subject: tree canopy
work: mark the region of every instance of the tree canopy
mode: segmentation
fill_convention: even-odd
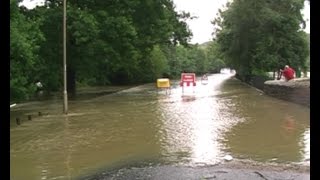
[[[121,84],[149,82],[163,73],[171,74],[168,66],[170,59],[167,50],[178,45],[183,45],[187,46],[192,34],[185,21],[191,16],[185,12],[177,13],[172,0],[114,0],[110,1],[100,0],[67,0],[67,56],[68,78],[68,91],[75,92],[75,83],[93,85]],[[34,81],[41,80],[48,91],[56,91],[60,89],[63,83],[62,78],[62,45],[63,40],[62,33],[62,0],[46,0],[44,6],[39,6],[33,9],[28,9],[18,6],[19,0],[10,0],[10,31],[10,84],[11,98],[17,99],[24,98],[34,90]]]
[[[192,34],[186,21],[193,18],[186,12],[176,12],[173,0],[67,0],[67,51],[68,93],[74,93],[77,85],[90,85],[131,84],[152,82],[161,77],[179,77],[181,72],[186,71],[198,73],[217,72],[222,68],[227,67],[235,68],[240,76],[244,78],[256,75],[260,75],[266,72],[277,70],[287,64],[295,68],[308,69],[309,61],[308,35],[302,31],[305,25],[301,12],[304,4],[304,0],[285,0],[277,1],[255,0],[235,0],[227,4],[225,10],[219,10],[218,16],[212,23],[214,27],[214,41],[202,44],[189,44]],[[10,0],[10,100],[16,100],[29,99],[34,94],[36,81],[41,81],[46,91],[62,91],[63,79],[63,44],[62,17],[63,13],[62,0],[46,0],[44,6],[39,6],[33,9],[28,9],[19,5],[20,0]]]
[[[235,0],[227,5],[226,10],[218,12],[220,16],[213,21],[216,32],[216,39],[219,46],[219,50],[223,55],[225,61],[229,66],[234,67],[241,76],[245,77],[262,74],[266,72],[277,70],[287,64],[295,68],[306,69],[306,60],[309,53],[306,37],[306,33],[302,29],[305,25],[301,12],[304,6],[304,0],[286,0],[276,1],[254,0]]]
[[[10,98],[23,99],[30,97],[28,96],[36,89],[32,85],[36,80],[39,76],[35,75],[39,73],[39,66],[41,66],[41,62],[39,57],[39,53],[40,45],[45,39],[44,34],[40,30],[39,26],[41,23],[40,19],[36,20],[32,20],[21,13],[18,7],[18,2],[15,0],[10,0]]]

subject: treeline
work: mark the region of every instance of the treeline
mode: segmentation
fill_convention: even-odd
[[[303,30],[305,23],[301,12],[304,6],[304,0],[281,0],[277,1],[267,0],[233,0],[233,3],[227,3],[225,9],[219,11],[218,16],[212,23],[215,27],[216,41],[218,45],[218,50],[222,55],[227,65],[237,70],[239,78],[249,82],[252,76],[263,76],[267,72],[277,71],[286,65],[290,65],[297,70],[307,71],[309,67],[310,61],[307,61],[309,54],[309,47],[308,36]]]
[[[266,72],[276,71],[288,64],[297,70],[308,71],[310,62],[309,57],[309,44],[308,35],[302,30],[305,25],[301,11],[304,6],[304,0],[282,0],[278,1],[264,0],[234,0],[217,13],[217,17],[212,22],[214,31],[213,35],[214,41],[200,45],[192,45],[188,43],[192,35],[187,25],[186,21],[193,18],[189,13],[176,11],[172,0],[67,0],[67,50],[68,94],[75,93],[77,85],[87,85],[92,86],[118,84],[133,84],[149,82],[154,82],[157,78],[165,76],[171,78],[179,77],[180,73],[185,71],[198,73],[219,72],[220,68],[229,67],[236,70],[239,78],[248,81],[255,76],[266,76]],[[18,6],[20,0],[10,0],[10,101],[23,100],[32,97],[36,89],[35,82],[41,80],[47,92],[57,91],[62,92],[63,82],[63,44],[62,17],[63,13],[62,0],[46,0],[44,6],[38,7],[31,10]]]
[[[172,0],[67,0],[67,61],[68,93],[74,93],[77,85],[87,85],[91,86],[117,84],[131,84],[149,82],[154,82],[156,78],[165,76],[176,77],[183,71],[190,71],[201,73],[216,69],[214,54],[208,52],[208,48],[204,49],[197,45],[189,45],[188,43],[192,35],[185,21],[192,18],[189,13],[181,12],[175,12]],[[20,0],[10,0],[10,101],[28,99],[34,95],[35,89],[35,82],[39,80],[43,83],[46,92],[61,91],[63,87],[63,0],[47,0],[43,6],[29,10],[19,4]],[[222,66],[221,58],[216,66]]]

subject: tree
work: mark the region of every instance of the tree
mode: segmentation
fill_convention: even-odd
[[[169,68],[167,59],[164,53],[161,49],[159,45],[155,45],[157,46],[154,46],[153,51],[152,49],[150,60],[152,64],[151,68],[152,72],[151,73],[153,76],[151,80],[152,80],[163,77],[164,74],[168,74],[169,72]]]
[[[214,41],[210,43],[205,50],[206,50],[207,57],[208,61],[208,71],[218,73],[222,68],[226,67],[225,61],[222,54],[221,53],[219,49],[219,47],[217,41]]]
[[[96,85],[140,83],[152,81],[162,73],[170,74],[171,70],[167,64],[170,64],[173,59],[169,57],[167,49],[173,50],[176,45],[187,45],[190,39],[191,33],[185,22],[191,16],[187,13],[178,13],[174,11],[174,5],[172,0],[125,0],[121,1],[117,0],[113,1],[97,0],[93,1],[89,0],[67,0],[67,61],[68,93],[72,93],[76,91],[75,87],[77,81],[79,84]],[[27,39],[25,43],[33,47],[28,53],[30,63],[35,61],[37,65],[37,75],[42,81],[47,91],[56,91],[61,90],[63,83],[62,76],[63,72],[62,49],[62,0],[46,0],[45,5],[31,10],[22,7],[16,9],[16,13],[21,14],[21,18],[16,18],[13,22],[20,21],[13,25],[14,29],[19,29],[22,33],[13,31],[12,38],[14,42],[20,41],[19,35]],[[37,29],[33,31],[28,27],[22,29],[18,28],[18,24],[24,24],[24,18],[27,19],[26,23],[37,23],[31,27]],[[17,74],[21,81],[29,81],[34,77],[34,73],[24,76],[29,80],[21,80],[24,78]],[[11,68],[14,70],[19,71],[24,68],[20,66]],[[35,66],[25,67],[29,71]],[[45,38],[34,37],[36,34]],[[34,32],[35,35],[28,36]],[[18,51],[16,47],[14,51]],[[33,41],[27,42],[32,39]]]
[[[221,52],[228,65],[235,67],[240,76],[246,80],[253,75],[260,75],[266,72],[275,70],[288,64],[294,67],[305,67],[305,63],[308,53],[307,45],[305,39],[305,35],[300,26],[305,24],[301,12],[304,4],[303,0],[264,1],[262,0],[236,0],[229,4],[228,3],[226,11],[220,11],[220,16],[212,23],[218,26],[217,30],[217,41]]]
[[[38,53],[40,46],[38,44],[44,41],[44,37],[39,28],[41,21],[38,19],[31,19],[25,16],[21,13],[19,9],[17,0],[10,0],[10,101],[17,100],[27,99],[31,97],[35,91],[35,84],[34,84],[39,77],[39,71],[41,63]]]

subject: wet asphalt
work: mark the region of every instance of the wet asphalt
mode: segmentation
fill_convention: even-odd
[[[168,166],[161,166],[157,167],[131,168],[125,168],[112,172],[104,172],[94,176],[86,178],[84,179],[93,180],[210,180],[274,180],[310,180],[310,173],[304,172],[297,172],[289,170],[281,171],[268,170],[246,169],[239,169],[219,167],[190,167]]]

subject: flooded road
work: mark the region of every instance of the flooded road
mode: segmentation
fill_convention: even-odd
[[[18,105],[11,109],[10,136],[10,176],[12,180],[39,179],[79,179],[101,171],[124,166],[152,166],[160,164],[169,164],[196,167],[206,165],[213,165],[223,161],[224,155],[231,155],[234,159],[264,162],[309,164],[310,152],[310,109],[306,107],[270,97],[234,78],[229,74],[214,74],[209,77],[208,84],[204,85],[197,81],[197,86],[185,88],[183,93],[177,81],[172,82],[171,92],[167,94],[164,90],[157,90],[154,83],[132,88],[112,94],[94,98],[69,101],[69,116],[62,115],[62,100],[54,100],[29,103],[25,105]],[[32,121],[24,120],[20,126],[15,125],[15,117],[23,117],[30,112],[33,116]],[[36,116],[40,110],[43,116]]]

